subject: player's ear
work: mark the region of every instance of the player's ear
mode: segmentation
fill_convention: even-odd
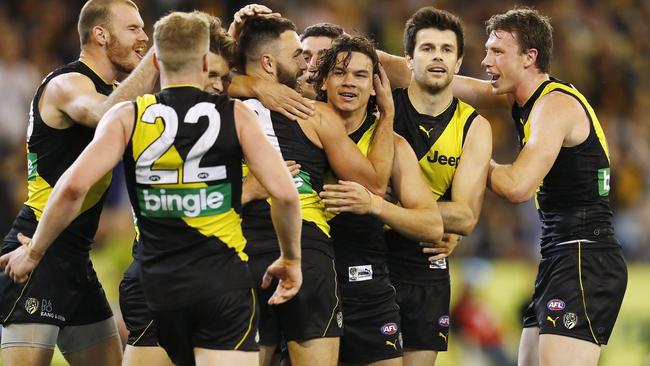
[[[456,63],[455,70],[454,74],[458,74],[459,71],[463,61],[463,56],[460,56],[457,61]]]
[[[536,64],[536,62],[538,54],[538,50],[534,48],[530,48],[532,49],[529,49],[525,52],[524,67],[527,68]]]
[[[413,69],[413,61],[412,56],[407,53],[405,53],[405,60],[407,64],[408,69],[412,71]]]
[[[159,73],[160,71],[160,67],[156,52],[154,50],[153,57],[153,62],[154,66]]]
[[[106,45],[108,37],[109,37],[107,30],[106,30],[102,27],[98,25],[92,28],[91,33],[93,37],[99,45],[103,46]]]
[[[276,62],[271,54],[266,53],[261,55],[260,62],[263,69],[263,70],[270,74],[275,74],[275,62]]]
[[[206,73],[209,71],[208,64],[208,55],[207,53],[203,55],[202,60],[202,65],[203,67],[202,71]]]

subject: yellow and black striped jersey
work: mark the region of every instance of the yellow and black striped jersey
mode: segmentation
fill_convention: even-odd
[[[475,109],[457,98],[453,98],[450,104],[441,114],[434,116],[419,113],[412,104],[408,96],[408,90],[398,88],[393,91],[395,110],[394,130],[408,141],[416,155],[421,169],[435,197],[440,200],[450,200],[452,184],[456,170],[461,160],[463,147],[468,130],[478,114]],[[426,284],[436,279],[448,280],[448,261],[445,259],[431,264],[421,250],[419,243],[405,237],[394,230],[389,230],[385,235],[390,250],[389,265],[392,278],[405,282]]]
[[[254,111],[257,115],[263,131],[271,144],[282,156],[284,160],[292,160],[301,165],[299,174],[293,178],[299,194],[303,224],[301,238],[301,247],[321,250],[329,255],[333,255],[329,237],[330,229],[325,216],[324,206],[318,194],[322,189],[324,175],[328,168],[327,158],[323,149],[312,143],[304,133],[299,123],[290,120],[281,114],[270,110],[263,106],[258,99],[248,99],[243,102]],[[279,251],[277,239],[271,220],[270,209],[270,199],[250,201],[243,209],[243,226],[245,235],[249,243],[245,251],[250,254],[256,254]]]
[[[562,147],[553,165],[538,188],[535,197],[542,225],[542,252],[556,244],[579,239],[596,241],[607,246],[618,246],[611,222],[612,213],[609,202],[610,180],[610,169],[609,152],[604,132],[594,111],[583,95],[570,84],[551,78],[540,85],[523,106],[513,105],[512,113],[521,147],[525,146],[530,136],[530,114],[539,99],[548,93],[555,92],[563,93],[572,97],[581,105],[590,123],[590,131],[586,140],[575,147]]]
[[[94,129],[77,123],[65,129],[52,128],[43,121],[38,108],[44,89],[51,80],[60,75],[70,73],[79,73],[89,78],[93,83],[97,92],[106,95],[111,93],[114,86],[106,82],[86,64],[80,61],[75,61],[60,68],[47,75],[38,88],[31,103],[27,137],[28,189],[28,198],[15,221],[12,229],[5,239],[6,243],[17,243],[16,234],[20,232],[31,237],[41,216],[52,191],[59,178],[72,164],[94,137]],[[111,183],[111,173],[109,173],[90,189],[78,215],[53,243],[49,251],[62,254],[71,259],[87,260],[89,251],[96,232],[106,192]]]
[[[240,216],[242,173],[242,151],[236,131],[233,108],[234,102],[226,96],[213,96],[194,87],[181,85],[167,88],[156,94],[138,97],[134,103],[136,111],[134,129],[124,155],[125,174],[130,197],[139,230],[139,258],[142,264],[142,285],[151,309],[169,309],[200,301],[202,295],[231,289],[252,287],[252,280],[245,264],[247,256],[244,252],[246,241],[242,233]],[[203,289],[200,293],[195,293],[197,288]]]
[[[328,218],[331,229],[331,235],[334,243],[335,263],[342,296],[349,301],[356,299],[366,300],[370,297],[375,298],[393,292],[388,275],[387,260],[388,250],[384,237],[383,221],[372,215],[361,215],[350,213],[333,214],[328,211]],[[377,121],[376,116],[368,114],[359,128],[348,135],[357,145],[363,155],[367,156],[374,137]],[[336,177],[327,177],[326,182],[336,183]]]

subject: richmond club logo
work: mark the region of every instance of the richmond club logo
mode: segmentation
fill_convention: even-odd
[[[39,304],[38,300],[30,297],[25,301],[25,309],[29,314],[33,314],[38,310]]]

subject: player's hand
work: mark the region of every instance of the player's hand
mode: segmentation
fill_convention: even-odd
[[[355,182],[339,180],[339,184],[328,184],[323,186],[324,190],[319,193],[327,211],[335,213],[346,212],[351,212],[357,214],[373,214],[378,215],[381,211],[382,198],[373,194],[363,186]]]
[[[228,30],[228,32],[231,36],[237,40],[241,31],[241,29],[247,18],[255,16],[270,16],[279,17],[282,15],[279,13],[275,13],[269,8],[263,5],[257,4],[250,4],[245,6],[235,13],[233,17],[234,18]]]
[[[460,242],[462,238],[462,236],[455,234],[448,233],[444,233],[442,238],[440,241],[433,243],[420,242],[420,244],[423,248],[422,250],[424,254],[435,254],[432,256],[428,257],[429,262],[434,262],[440,259],[448,257],[454,250]]]
[[[268,288],[274,278],[279,278],[279,283],[274,293],[271,297],[268,302],[269,305],[276,305],[284,303],[294,297],[298,292],[302,283],[301,259],[288,259],[280,257],[268,267],[263,277],[262,288]]]
[[[266,108],[279,113],[292,120],[307,119],[314,114],[314,101],[305,98],[298,92],[282,84],[275,82],[256,78],[253,88],[255,96]]]
[[[376,95],[377,106],[381,116],[389,116],[392,118],[394,115],[394,105],[392,96],[392,92],[389,80],[387,75],[381,63],[379,66],[379,74],[373,76],[373,84]]]
[[[270,195],[266,189],[261,184],[253,174],[249,172],[245,179],[243,184],[243,188],[251,199],[252,200],[257,200],[266,199],[270,197]],[[293,161],[285,161],[288,169],[292,177],[296,176],[300,171],[301,165]]]
[[[31,246],[31,239],[19,233],[17,237],[19,241],[22,245],[13,251],[0,257],[0,268],[4,268],[4,271],[12,281],[20,284],[26,282],[30,274],[36,267],[42,258],[43,254],[35,251]]]

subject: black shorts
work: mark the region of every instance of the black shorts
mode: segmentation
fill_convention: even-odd
[[[346,364],[353,364],[368,363],[395,358],[403,356],[402,341],[399,308],[395,300],[395,294],[381,298],[360,302],[354,302],[343,299],[344,328],[345,332],[341,339],[339,360]]]
[[[89,259],[84,263],[70,261],[65,258],[47,252],[25,284],[15,284],[4,272],[0,272],[0,322],[6,325],[16,323],[27,323],[50,324],[61,328],[69,325],[74,326],[92,324],[108,319],[113,315],[105,294]]]
[[[607,344],[619,312],[627,284],[627,267],[620,249],[584,249],[586,243],[575,248],[542,259],[539,266],[533,298],[524,315],[524,327],[540,327],[540,334],[556,334],[584,340],[600,345]]]
[[[450,306],[450,283],[448,279],[429,285],[422,285],[393,282],[397,292],[396,298],[400,311],[404,349],[447,351],[450,322],[449,310]]]
[[[270,264],[278,258],[279,253],[275,252],[256,255],[249,258],[249,265],[259,297],[260,309],[260,345],[272,345],[279,344],[282,336],[286,341],[303,341],[311,339],[329,337],[340,337],[343,332],[343,318],[341,310],[340,294],[336,279],[336,275],[333,258],[318,250],[302,249],[302,271],[303,281],[301,289],[295,297],[282,305],[268,305],[268,301],[277,286],[276,278],[266,290],[260,287],[263,275]]]
[[[140,265],[138,261],[134,260],[125,273],[123,278],[119,286],[119,301],[123,319],[126,327],[129,333],[127,343],[129,345],[137,347],[149,347],[158,345],[157,332],[157,326],[154,320],[151,312],[147,306],[140,280],[139,271]]]
[[[188,365],[194,365],[193,351],[195,347],[217,350],[259,351],[259,346],[257,342],[258,334],[257,303],[254,289],[234,289],[221,294],[216,294],[207,300],[174,311],[152,311],[158,326],[158,342],[167,352],[174,364],[183,366]]]

